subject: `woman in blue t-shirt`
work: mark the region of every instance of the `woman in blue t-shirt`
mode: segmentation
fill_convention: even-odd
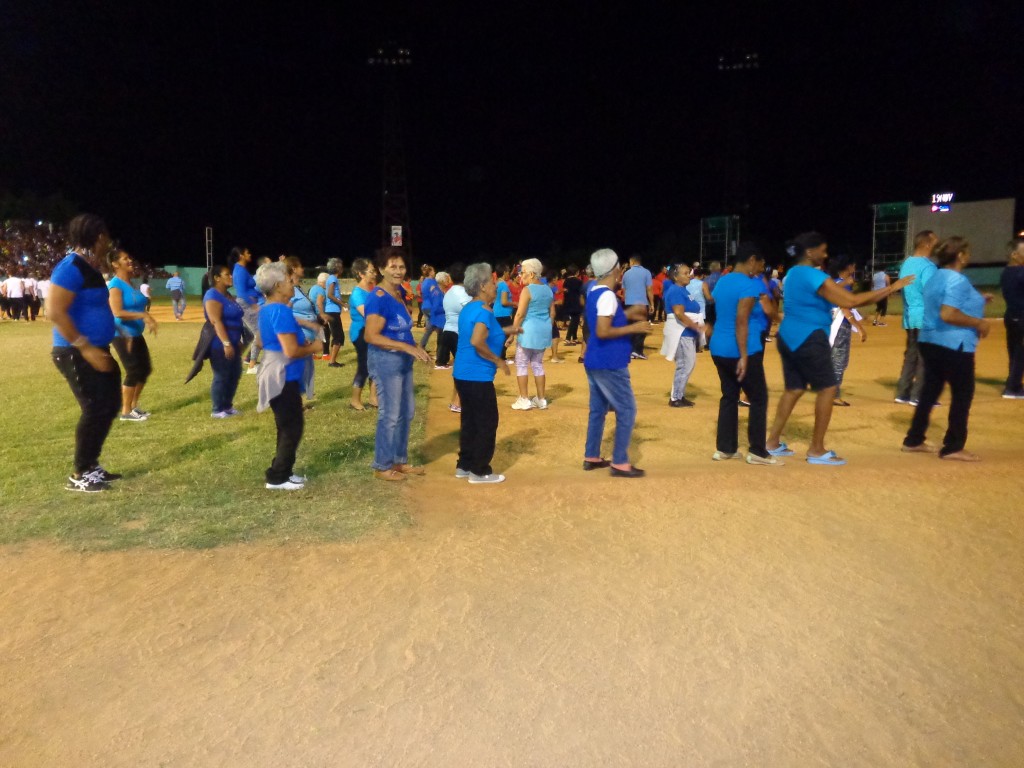
[[[378,285],[367,297],[364,307],[365,328],[364,335],[368,345],[368,374],[376,381],[379,405],[373,464],[375,478],[390,481],[404,481],[408,475],[425,475],[423,468],[409,463],[408,446],[410,427],[415,411],[412,362],[416,360],[430,363],[431,357],[415,343],[411,332],[412,321],[400,289],[408,267],[402,247],[388,246],[379,252],[374,262],[381,276]]]
[[[149,300],[130,283],[136,265],[127,252],[119,249],[110,260],[110,265],[116,276],[108,282],[109,304],[115,319],[117,334],[112,343],[125,370],[121,391],[122,395],[121,421],[146,421],[150,414],[139,409],[139,400],[144,386],[152,372],[151,358],[143,332],[148,329],[154,335],[157,330],[157,323],[145,308]]]
[[[103,219],[91,214],[80,214],[69,223],[68,235],[71,251],[53,269],[47,301],[47,315],[53,325],[53,348],[51,354],[55,365],[66,380],[81,409],[81,415],[75,431],[74,472],[65,485],[67,491],[94,492],[107,490],[111,481],[120,479],[121,475],[108,472],[98,464],[103,445],[120,407],[120,370],[108,349],[115,335],[115,321],[108,302],[108,290],[98,269],[112,244]]]
[[[478,263],[465,268],[464,288],[473,300],[463,308],[459,316],[459,346],[455,359],[453,376],[461,401],[460,451],[455,473],[456,478],[467,478],[470,484],[499,483],[504,481],[504,475],[493,473],[490,463],[493,457],[499,418],[494,379],[498,369],[507,377],[510,373],[502,353],[511,325],[507,330],[500,325],[493,313],[496,291],[490,264]]]
[[[203,298],[204,316],[214,329],[214,337],[209,345],[208,355],[213,373],[210,392],[212,406],[211,417],[221,419],[239,415],[240,411],[233,406],[233,399],[236,393],[242,370],[241,349],[245,310],[229,292],[233,285],[233,269],[227,266],[212,268],[209,288]]]
[[[788,271],[784,283],[785,303],[784,314],[777,336],[786,390],[779,400],[775,420],[766,443],[768,451],[773,456],[788,456],[794,453],[781,439],[783,430],[796,403],[809,387],[816,392],[814,431],[807,453],[808,464],[841,466],[847,462],[825,447],[824,443],[836,393],[836,380],[832,365],[828,334],[832,319],[832,307],[852,308],[874,303],[913,282],[913,277],[904,278],[883,289],[857,294],[844,290],[834,283],[823,270],[828,255],[827,242],[818,232],[806,232],[787,244],[787,253],[796,259],[796,264]]]
[[[294,317],[302,329],[304,337],[307,342],[315,339],[323,342],[322,333],[322,328],[318,320],[317,310],[312,298],[303,291],[301,285],[305,273],[299,257],[294,256],[287,256],[285,261],[293,288],[293,295],[289,302]],[[302,382],[302,390],[307,401],[315,399],[315,356],[305,357]],[[311,404],[306,407],[311,408]]]
[[[686,386],[696,364],[696,346],[705,326],[700,319],[702,309],[687,288],[691,281],[690,267],[681,264],[671,269],[664,286],[663,301],[666,315],[661,354],[676,364],[669,402],[670,407],[694,407],[694,402],[686,398]]]
[[[368,347],[364,336],[365,328],[365,303],[376,284],[377,271],[369,259],[360,258],[353,261],[352,272],[358,282],[351,292],[349,299],[350,322],[349,335],[357,354],[357,369],[353,379],[351,400],[349,406],[352,410],[366,411],[361,399],[363,389],[369,377],[368,364]],[[370,383],[369,407],[378,408],[376,385],[371,378]]]
[[[903,451],[932,453],[936,449],[925,441],[931,411],[946,383],[950,384],[951,398],[948,416],[948,425],[939,454],[940,458],[972,462],[980,460],[977,455],[965,450],[969,415],[975,387],[975,353],[978,340],[989,335],[990,323],[984,316],[984,306],[993,297],[979,293],[961,272],[970,262],[971,254],[969,242],[961,237],[950,237],[938,243],[931,254],[939,269],[923,288],[924,316],[919,339],[919,347],[924,363],[924,386],[908,432],[903,443]]]
[[[258,412],[269,406],[273,410],[277,432],[275,457],[265,473],[265,487],[270,490],[302,490],[307,478],[293,473],[296,454],[304,429],[304,418],[301,390],[307,359],[322,352],[323,347],[318,338],[307,339],[289,304],[294,295],[294,272],[287,263],[273,262],[260,266],[255,275],[256,286],[267,299],[259,314],[259,328],[265,356],[258,372]]]
[[[542,282],[543,268],[540,260],[532,258],[523,261],[520,281],[522,288],[512,328],[523,331],[517,338],[516,362],[519,397],[511,406],[515,410],[546,409],[548,405],[546,398],[546,378],[543,363],[544,351],[552,346],[552,331],[555,311],[553,290]],[[532,371],[537,394],[531,400],[528,396],[528,380]]]

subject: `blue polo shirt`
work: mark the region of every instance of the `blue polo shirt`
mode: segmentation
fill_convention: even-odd
[[[381,334],[392,340],[410,344],[414,344],[412,332],[412,321],[405,304],[397,300],[383,289],[378,287],[369,294],[364,305],[365,319],[375,314],[384,318],[384,324]]]
[[[459,314],[458,329],[459,340],[453,370],[453,377],[462,381],[485,382],[493,381],[497,370],[496,364],[482,357],[471,343],[473,332],[477,323],[483,323],[488,329],[487,346],[494,355],[501,356],[506,337],[493,312],[486,308],[481,301],[475,300],[466,305]]]
[[[77,254],[72,252],[56,265],[50,279],[51,283],[75,294],[67,313],[79,331],[93,346],[108,346],[116,334],[115,320],[109,305],[109,292],[101,274]],[[64,339],[55,326],[52,333],[53,347],[71,347],[71,340]]]
[[[263,348],[271,351],[284,352],[278,334],[294,333],[297,344],[301,345],[305,342],[302,329],[297,322],[291,309],[288,305],[274,302],[266,304],[259,313],[259,326]],[[305,358],[297,358],[286,364],[286,381],[301,381],[305,365]]]
[[[761,289],[745,274],[735,272],[723,276],[717,281],[713,294],[717,315],[714,331],[709,342],[709,348],[713,356],[727,358],[740,358],[740,353],[736,333],[737,328],[736,324],[737,308],[740,301],[746,298],[754,298],[756,307],[757,300],[764,288],[761,280]],[[753,309],[748,320],[746,353],[751,356],[763,350]]]
[[[940,314],[942,305],[952,306],[970,317],[980,318],[984,316],[985,298],[974,288],[963,274],[954,270],[946,269],[940,269],[928,280],[923,293],[924,309],[922,326],[919,337],[919,341],[943,346],[957,351],[972,352],[976,350],[978,339],[978,330],[971,328],[951,325],[942,320]]]
[[[800,265],[791,268],[784,279],[785,311],[778,333],[788,348],[794,351],[799,348],[815,330],[821,330],[828,336],[832,320],[832,305],[817,292],[828,277],[827,273],[810,266]]]

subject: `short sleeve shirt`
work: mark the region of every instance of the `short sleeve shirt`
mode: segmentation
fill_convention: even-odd
[[[443,330],[458,333],[458,320],[459,314],[464,306],[471,302],[471,298],[462,285],[453,285],[445,294],[442,302],[445,316],[445,320]]]
[[[922,329],[924,306],[923,291],[928,282],[937,271],[937,265],[930,259],[923,256],[909,256],[902,265],[899,274],[900,279],[912,275],[916,276],[916,280],[902,289],[903,305],[903,328],[908,329]]]
[[[511,317],[513,307],[502,305],[502,298],[505,297],[511,302],[511,292],[507,282],[503,280],[499,280],[496,285],[496,299],[495,297],[493,316],[502,318]]]
[[[369,318],[372,315],[379,315],[385,320],[381,333],[384,336],[395,341],[414,344],[411,317],[404,303],[396,299],[380,287],[369,294],[364,305],[365,318]]]
[[[341,307],[338,301],[340,301],[340,287],[337,275],[331,275],[327,278],[326,287],[327,298],[325,302],[325,313],[341,313]]]
[[[93,346],[108,346],[116,334],[115,320],[109,305],[109,292],[101,274],[73,251],[57,264],[51,276],[50,283],[76,294],[67,312],[80,333],[86,337]],[[58,347],[71,346],[71,340],[64,339],[54,325],[53,334],[53,346]]]
[[[282,344],[277,334],[293,333],[296,337],[296,341],[300,346],[305,342],[302,330],[295,318],[289,305],[276,303],[267,303],[259,313],[259,326],[263,348],[270,351],[283,352]],[[286,381],[301,381],[305,365],[305,358],[298,358],[286,364]]]
[[[233,285],[236,295],[247,304],[253,305],[258,304],[261,297],[259,291],[257,290],[254,278],[246,267],[240,263],[236,263],[233,268],[232,273]]]
[[[486,382],[493,381],[497,370],[496,364],[482,357],[470,342],[476,325],[481,322],[488,328],[487,345],[491,352],[500,357],[505,343],[505,335],[493,313],[485,307],[481,301],[474,301],[465,306],[459,316],[459,340],[452,377],[463,381]]]
[[[365,312],[365,303],[370,293],[358,285],[353,287],[349,300],[349,313],[351,321],[350,326],[350,337],[357,340],[365,327],[365,316],[358,311],[361,307]]]
[[[790,350],[797,350],[815,330],[822,330],[827,336],[832,320],[832,305],[817,292],[828,277],[826,273],[811,266],[799,265],[790,269],[784,280],[785,303],[783,319],[779,329],[779,335]]]
[[[765,289],[762,280],[760,290],[754,280],[744,274],[734,272],[723,276],[717,281],[713,294],[717,315],[716,321],[709,345],[712,355],[725,358],[740,358],[740,353],[736,334],[737,330],[736,322],[738,305],[742,299],[752,298],[757,299]],[[756,325],[753,309],[748,320],[746,354],[753,355],[763,350],[758,329]]]
[[[966,276],[954,270],[946,269],[938,269],[928,282],[923,293],[924,305],[923,323],[919,337],[919,341],[943,346],[957,351],[972,352],[976,350],[978,338],[978,329],[951,325],[941,319],[941,307],[945,305],[955,308],[971,317],[980,318],[984,316],[985,299],[970,283]]]
[[[664,295],[666,312],[672,313],[675,306],[682,306],[684,312],[695,314],[700,314],[700,307],[689,294],[684,287],[677,284],[666,281],[669,285]],[[682,334],[684,337],[693,338],[697,338],[697,333],[692,329],[685,327]]]
[[[233,298],[222,293],[213,288],[209,288],[203,298],[204,314],[207,321],[211,320],[206,310],[206,303],[210,301],[218,301],[222,306],[222,321],[228,334],[229,340],[236,346],[240,344],[243,324],[243,310]],[[215,336],[211,345],[222,347],[222,343],[219,337]]]
[[[115,276],[108,283],[108,289],[116,288],[121,291],[123,310],[130,312],[144,312],[147,302],[146,297],[129,283]],[[139,337],[144,332],[145,324],[143,319],[126,320],[115,317],[115,324],[119,335],[127,337]]]
[[[624,291],[624,300],[626,305],[647,305],[648,301],[646,289],[652,285],[652,277],[650,271],[640,265],[636,265],[627,270],[622,277],[622,284]]]

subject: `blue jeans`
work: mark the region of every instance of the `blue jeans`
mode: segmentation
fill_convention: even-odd
[[[394,466],[408,463],[408,445],[410,428],[414,413],[413,357],[404,353],[385,351],[373,345],[368,346],[368,363],[369,375],[377,383],[378,417],[376,432],[374,459],[371,466],[378,470],[388,470]]]
[[[612,462],[620,465],[629,464],[628,449],[636,415],[636,405],[628,368],[612,370],[586,370],[590,390],[590,407],[585,452],[586,457],[595,458],[601,456],[600,452],[606,416],[610,409],[616,413],[616,423]]]
[[[179,298],[172,298],[172,306],[173,312],[176,318],[180,318],[184,313],[186,306],[186,301],[184,295]]]
[[[211,385],[211,397],[213,413],[225,411],[233,406],[233,399],[237,390],[242,370],[241,354],[236,346],[234,358],[228,359],[225,355],[221,345],[215,343],[210,345],[209,358],[213,372],[213,379]]]

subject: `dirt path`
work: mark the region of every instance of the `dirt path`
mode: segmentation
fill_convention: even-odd
[[[854,407],[836,411],[829,443],[852,462],[844,468],[809,467],[798,456],[781,469],[712,462],[717,382],[709,357],[701,354],[691,392],[699,406],[686,412],[665,407],[672,365],[657,357],[631,366],[640,407],[634,460],[650,473],[644,481],[619,480],[579,470],[586,416],[586,382],[576,361],[548,368],[552,406],[547,412],[512,412],[511,379],[503,381],[497,469],[510,477],[502,487],[470,486],[452,478],[458,419],[446,410],[450,375],[438,372],[433,381],[425,451],[431,473],[405,491],[417,524],[400,535],[318,547],[236,547],[207,552],[68,553],[43,545],[0,550],[0,766],[401,766],[1021,765],[1024,761],[1024,600],[1024,533],[1019,452],[1024,436],[1024,403],[1000,400],[995,380],[1005,375],[1002,338],[984,341],[969,444],[985,461],[970,467],[897,451],[911,411],[891,403],[903,332],[891,325],[854,348],[846,395]],[[788,436],[798,449],[807,446],[810,402],[799,404]],[[767,373],[774,394],[782,377],[772,348]],[[932,436],[941,437],[944,407]]]

